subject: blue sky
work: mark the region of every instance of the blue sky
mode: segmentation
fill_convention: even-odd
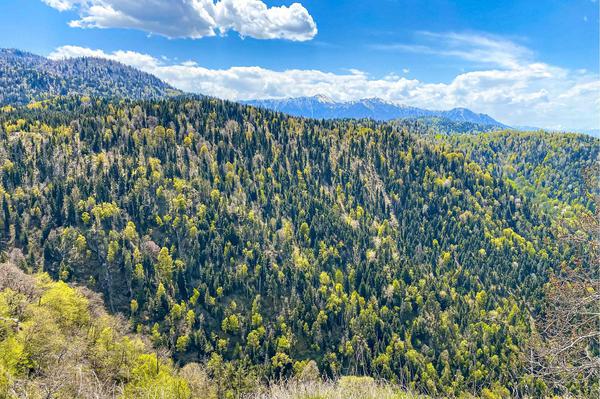
[[[311,0],[288,1],[240,0],[4,0],[0,2],[0,46],[19,48],[55,58],[84,55],[93,55],[115,59],[155,74],[181,89],[233,99],[261,98],[324,94],[339,100],[376,97],[416,106],[439,109],[462,106],[486,113],[506,123],[554,128],[586,129],[599,127],[600,104],[599,53],[599,3],[591,0],[498,1],[352,0],[343,1]]]

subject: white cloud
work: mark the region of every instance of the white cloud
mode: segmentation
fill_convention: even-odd
[[[72,4],[72,0],[41,0],[50,6],[60,11],[65,11],[69,9],[73,6]]]
[[[496,68],[459,74],[450,83],[429,83],[392,74],[377,79],[362,71],[352,69],[342,73],[295,69],[276,71],[255,66],[233,67],[226,69],[209,69],[188,61],[180,63],[169,63],[146,54],[128,51],[118,51],[111,53],[74,46],[62,46],[49,55],[53,59],[80,56],[94,56],[112,59],[138,68],[153,74],[184,91],[200,93],[233,100],[306,96],[324,94],[336,100],[349,100],[370,97],[379,97],[389,101],[432,109],[449,109],[455,107],[466,107],[478,112],[486,113],[507,124],[537,126],[556,129],[587,129],[600,127],[600,82],[595,74],[580,70],[572,71],[542,63],[519,60],[510,68]]]
[[[438,33],[424,31],[416,33],[420,44],[406,44],[402,43],[380,44],[370,46],[377,50],[396,51],[418,53],[460,58],[478,64],[495,66],[505,68],[513,68],[532,58],[532,52],[528,49],[509,40],[493,35],[478,33],[458,33],[454,32]]]
[[[196,39],[209,36],[214,36],[218,33],[225,34],[230,30],[236,31],[243,37],[251,37],[259,39],[284,39],[296,41],[311,40],[317,33],[317,27],[311,15],[300,3],[294,3],[289,6],[269,7],[261,0],[207,0],[41,0],[48,5],[60,11],[73,10],[79,14],[79,19],[69,22],[69,26],[81,28],[126,28],[135,29],[172,38],[191,38]]]
[[[266,4],[257,0],[221,0],[216,5],[217,20],[221,31],[233,30],[239,32],[240,35],[263,39],[287,39],[301,41],[311,39],[316,35],[317,31],[316,25],[306,9],[299,3],[294,3],[287,7],[274,7],[268,8]]]

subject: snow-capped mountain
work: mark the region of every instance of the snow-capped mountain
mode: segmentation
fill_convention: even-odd
[[[502,127],[506,126],[485,114],[479,114],[464,108],[456,108],[446,111],[437,111],[424,109],[398,104],[378,98],[369,98],[353,101],[337,102],[324,95],[318,95],[311,97],[304,97],[281,99],[249,100],[241,103],[278,111],[292,115],[322,119],[345,118],[368,118],[384,121],[403,118],[443,118],[457,122],[467,122]]]

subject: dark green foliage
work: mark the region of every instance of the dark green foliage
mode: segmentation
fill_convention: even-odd
[[[114,61],[97,58],[75,58],[56,61],[22,51],[11,49],[0,49],[0,105],[13,104],[28,104],[33,101],[39,101],[52,98],[56,96],[64,96],[76,94],[88,96],[99,96],[117,98],[136,98],[145,99],[169,96],[181,93],[152,75],[137,70]]]
[[[0,114],[0,188],[0,249],[20,248],[27,260],[57,278],[85,283],[104,293],[109,309],[125,313],[158,344],[170,348],[179,361],[205,360],[214,371],[225,360],[265,377],[289,376],[305,359],[316,359],[320,370],[328,375],[363,374],[378,376],[436,396],[450,396],[466,391],[478,393],[484,388],[520,395],[540,395],[545,386],[529,375],[524,350],[531,332],[530,312],[539,308],[548,271],[572,257],[571,249],[554,240],[549,214],[540,211],[537,199],[525,195],[499,172],[490,171],[473,150],[465,157],[464,143],[436,143],[410,133],[411,123],[380,124],[367,121],[317,121],[296,118],[212,99],[179,98],[166,101],[128,102],[64,100],[49,102],[44,110],[16,109]],[[588,155],[598,154],[598,141],[590,141]],[[565,177],[579,185],[576,172]]]
[[[470,133],[489,132],[498,130],[500,126],[489,124],[489,125],[465,121],[454,121],[448,118],[436,117],[422,117],[413,119],[415,124],[424,126],[420,129],[429,134],[446,134],[450,135],[459,134]]]

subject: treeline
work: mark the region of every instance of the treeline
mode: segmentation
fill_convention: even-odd
[[[223,392],[248,392],[252,381],[292,376],[314,360],[323,376],[359,374],[376,376],[434,396],[487,392],[496,397],[548,394],[545,383],[530,373],[526,350],[532,327],[530,317],[541,308],[548,272],[575,257],[572,247],[555,240],[551,217],[537,198],[528,195],[463,144],[435,143],[413,135],[411,122],[383,124],[366,121],[318,121],[296,118],[213,99],[179,98],[165,101],[117,102],[76,98],[49,101],[44,109],[9,109],[0,114],[0,152],[1,180],[0,245],[22,267],[50,273],[55,279],[83,283],[103,293],[109,310],[127,314],[137,330],[151,335],[154,344],[172,350],[178,362],[205,361],[222,376]],[[587,393],[598,381],[578,381],[567,387],[574,392]],[[575,171],[565,176],[577,185],[580,178]],[[590,154],[598,152],[598,141],[589,142]],[[551,189],[547,196],[563,198]]]

